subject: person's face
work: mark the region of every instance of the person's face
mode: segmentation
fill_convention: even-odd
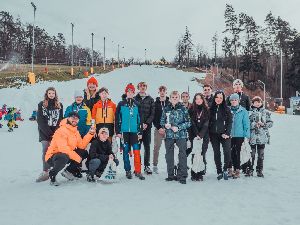
[[[147,88],[147,85],[143,83],[141,84],[139,84],[139,91],[143,93],[146,92]]]
[[[181,97],[183,103],[187,103],[189,101],[190,97],[188,94],[182,94]]]
[[[223,95],[220,93],[216,95],[215,101],[217,105],[218,105],[222,104],[223,100]]]
[[[134,96],[134,92],[133,91],[129,89],[126,94],[127,96],[127,98],[133,98]]]
[[[171,97],[170,102],[174,105],[176,105],[179,101],[179,95],[171,95],[170,99]]]
[[[203,92],[203,94],[207,97],[211,96],[212,90],[210,87],[204,87]]]
[[[195,101],[196,104],[198,105],[202,105],[203,104],[203,100],[202,100],[201,96],[197,95]]]
[[[159,95],[161,98],[165,98],[167,94],[166,90],[163,89],[159,91]]]
[[[236,83],[234,86],[234,91],[237,92],[241,92],[242,90],[242,85],[240,83]]]
[[[78,96],[75,98],[75,102],[78,104],[81,104],[83,100],[83,97],[82,96]]]
[[[88,90],[93,91],[95,91],[97,87],[96,84],[92,83],[89,83],[87,87],[88,87]]]
[[[102,101],[106,100],[108,97],[108,93],[106,91],[102,91],[100,94],[100,97]]]
[[[48,90],[47,95],[49,99],[54,99],[55,97],[55,91],[51,90]]]
[[[70,124],[74,127],[76,127],[78,123],[79,119],[78,117],[74,116],[70,117],[68,117],[68,120]]]
[[[256,101],[253,103],[254,107],[258,108],[262,106],[262,102],[258,101]]]
[[[239,104],[239,100],[237,99],[232,100],[230,102],[232,107],[233,106],[238,106]]]
[[[102,141],[106,141],[108,138],[108,133],[104,131],[99,131],[98,135],[100,140]]]

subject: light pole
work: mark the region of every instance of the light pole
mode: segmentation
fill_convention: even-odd
[[[33,73],[34,65],[33,66],[34,60],[34,51],[35,47],[34,38],[35,22],[35,18],[36,10],[37,9],[34,3],[32,1],[31,4],[34,10],[34,19],[33,26],[32,41],[33,39],[32,48],[32,61],[31,65],[32,69],[32,73]]]
[[[75,24],[71,23],[72,33],[72,42],[71,57],[71,74],[73,77],[74,73],[73,67],[74,61],[74,50],[73,35],[74,25]]]
[[[93,60],[94,59],[93,54],[93,43],[94,33],[91,33],[92,39],[92,52],[91,56],[92,60],[91,70],[91,74],[93,74],[94,73],[93,66],[94,65]]]
[[[281,86],[280,91],[281,105],[283,104],[282,88],[283,76],[283,64],[282,51],[282,47],[280,51],[281,57],[281,77],[280,82]]]
[[[265,83],[260,80],[257,81],[263,84],[264,92],[264,98],[263,96],[264,100],[264,109],[266,106],[266,94]]]
[[[145,66],[146,64],[146,59],[147,49],[145,47]]]
[[[104,49],[103,62],[103,67],[105,71],[105,60],[106,62],[105,55],[105,36],[104,38]]]
[[[119,57],[119,43],[118,46],[118,68],[120,68]]]

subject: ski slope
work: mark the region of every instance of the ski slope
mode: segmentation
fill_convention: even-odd
[[[47,86],[55,86],[65,109],[73,100],[74,90],[84,89],[86,85],[86,79],[65,82],[46,82],[24,87],[20,89],[0,89],[0,106],[4,103],[10,106],[17,106],[21,108],[25,119],[13,133],[8,133],[5,125],[0,131],[0,225],[88,225],[92,224],[115,225],[165,225],[202,224],[213,225],[221,224],[225,225],[244,224],[278,225],[299,224],[300,190],[299,160],[300,156],[300,117],[287,115],[281,115],[271,114],[275,124],[271,131],[271,145],[265,150],[265,166],[264,170],[265,178],[261,179],[256,177],[225,181],[217,181],[211,145],[208,150],[207,157],[208,163],[207,174],[201,183],[187,180],[187,185],[182,185],[176,182],[165,182],[166,172],[165,155],[165,148],[161,148],[159,163],[160,175],[146,176],[146,181],[141,181],[137,179],[126,180],[122,162],[118,169],[119,181],[113,184],[89,184],[85,179],[69,182],[59,175],[58,180],[62,185],[58,187],[49,186],[49,182],[35,183],[35,179],[41,171],[41,145],[38,141],[37,123],[27,121],[32,111],[42,99]],[[185,91],[189,88],[191,94],[201,91],[201,87],[189,80],[194,76],[199,77],[204,75],[183,72],[172,69],[149,66],[133,66],[102,75],[96,76],[100,86],[107,86],[110,90],[112,99],[117,103],[124,91],[125,85],[129,82],[136,84],[141,81],[147,81],[149,92],[153,97],[157,97],[157,88],[162,84],[166,85],[169,91],[174,90]]]

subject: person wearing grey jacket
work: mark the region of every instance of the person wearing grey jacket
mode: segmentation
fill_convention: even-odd
[[[246,175],[251,176],[253,175],[255,160],[256,151],[258,155],[257,165],[256,167],[257,177],[264,177],[263,172],[263,167],[264,153],[265,145],[270,143],[270,135],[268,129],[273,126],[273,122],[271,119],[271,114],[263,106],[263,100],[257,96],[252,99],[252,104],[250,114],[250,137],[251,155],[252,159],[248,166]]]
[[[168,176],[165,181],[169,181],[178,180],[182,184],[186,184],[187,172],[187,157],[186,153],[187,145],[188,129],[191,125],[190,117],[187,109],[184,105],[179,102],[180,96],[178,91],[173,91],[170,96],[170,100],[171,104],[167,106],[163,112],[160,122],[161,126],[165,128],[166,137],[165,141],[166,155],[165,154],[166,159]],[[179,165],[177,175],[175,178],[174,171],[174,147],[176,143],[179,149],[178,159],[179,157]]]

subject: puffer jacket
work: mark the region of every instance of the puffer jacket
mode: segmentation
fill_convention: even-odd
[[[78,128],[79,132],[82,137],[87,134],[90,128],[91,124],[91,113],[90,109],[83,103],[79,104],[78,105],[75,101],[72,105],[68,106],[65,112],[64,117],[64,118],[68,117],[70,113],[74,111],[78,113],[80,117],[78,124]]]
[[[260,144],[269,144],[270,142],[270,137],[269,130],[267,130],[273,126],[273,122],[271,119],[271,113],[266,110],[264,107],[256,108],[252,106],[251,109],[249,119],[250,117],[250,126],[251,130],[250,139],[250,143],[251,145]],[[263,126],[258,128],[256,124],[260,121],[264,124]]]
[[[216,106],[216,108],[210,108],[210,115],[209,128],[209,132],[215,134],[225,134],[229,136],[231,135],[232,123],[232,115],[229,107],[225,106]]]
[[[63,119],[60,124],[60,126],[55,133],[54,132],[53,138],[47,151],[45,155],[45,161],[48,161],[54,154],[59,153],[64,153],[68,155],[70,159],[75,161],[79,163],[81,162],[81,158],[74,150],[77,148],[81,149],[85,149],[89,143],[93,136],[93,135],[89,134],[89,133],[85,135],[83,139],[82,139],[78,130],[77,127],[78,126],[74,127],[72,125],[67,122],[67,119]]]
[[[145,123],[146,125],[147,123],[148,127],[152,127],[152,123],[154,119],[155,112],[155,108],[154,99],[150,96],[148,95],[144,97],[141,97],[140,94],[137,94],[134,99],[138,102],[140,108],[141,114],[141,124]]]
[[[172,127],[173,126],[179,127],[177,132],[175,132],[171,129],[166,129],[166,138],[169,139],[178,139],[187,138],[188,136],[188,128],[191,127],[191,120],[188,112],[188,108],[184,107],[182,103],[177,103],[174,108],[172,104],[170,104],[164,108],[165,109],[162,114],[160,125],[164,128],[167,123],[170,123]],[[167,116],[169,119],[169,121],[167,121]]]
[[[250,138],[250,124],[248,111],[243,107],[242,106],[238,106],[237,108],[231,106],[231,110],[233,117],[232,122],[231,137],[243,137]]]

